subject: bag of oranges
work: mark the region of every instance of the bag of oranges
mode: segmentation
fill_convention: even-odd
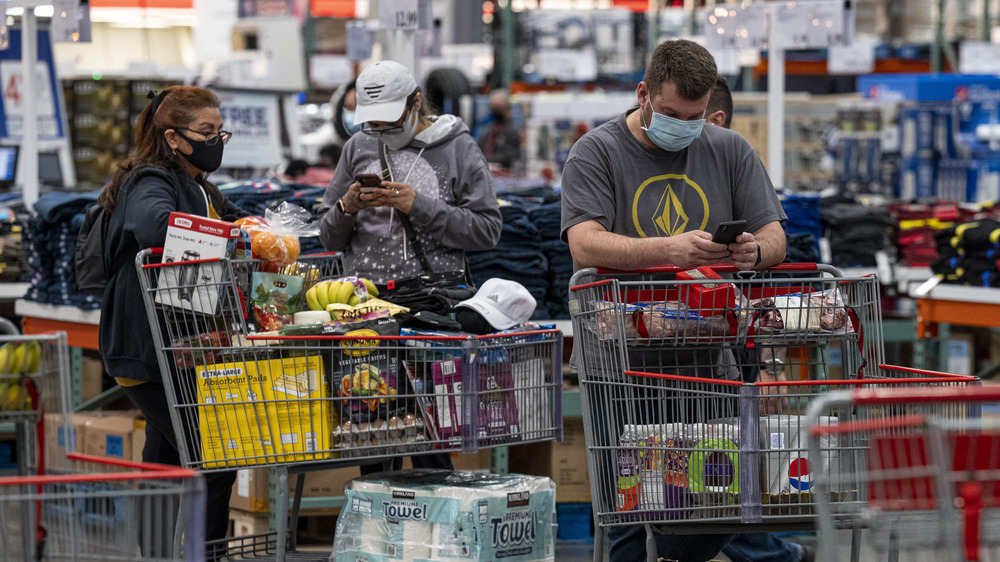
[[[283,266],[293,264],[297,259],[300,252],[299,237],[319,235],[316,223],[310,224],[312,216],[306,209],[283,201],[275,210],[267,210],[264,217],[250,216],[239,219],[234,223],[250,234],[252,252],[258,258]]]

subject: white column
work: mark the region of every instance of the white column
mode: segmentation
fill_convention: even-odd
[[[23,101],[22,138],[18,165],[21,169],[23,199],[27,208],[32,209],[39,196],[38,167],[37,86],[36,82],[37,48],[37,22],[32,5],[24,8],[22,19],[21,45],[22,53],[22,97]]]
[[[775,188],[781,190],[784,186],[784,130],[785,112],[784,101],[785,79],[785,55],[783,50],[775,47],[778,27],[777,12],[772,6],[770,13],[768,49],[768,172]]]

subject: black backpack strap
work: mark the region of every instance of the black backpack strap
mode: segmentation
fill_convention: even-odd
[[[423,250],[421,241],[417,236],[409,219],[405,213],[399,212],[398,214],[405,231],[406,238],[413,250],[424,272],[431,272],[432,269],[426,256]],[[386,155],[386,147],[380,140],[378,148],[381,166],[381,176],[384,181],[393,181],[391,172]]]

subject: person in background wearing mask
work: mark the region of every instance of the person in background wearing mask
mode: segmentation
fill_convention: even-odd
[[[136,128],[134,154],[117,165],[110,182],[102,189],[98,202],[111,214],[105,241],[105,265],[109,273],[109,281],[104,291],[99,331],[99,347],[107,373],[115,379],[146,418],[146,441],[142,454],[143,462],[179,465],[180,460],[155,347],[135,265],[136,254],[143,249],[164,246],[169,214],[175,211],[230,221],[246,215],[226,200],[217,187],[205,178],[219,167],[231,133],[224,131],[219,99],[211,91],[194,87],[172,86],[155,95],[151,92],[152,101],[140,114]],[[226,538],[230,495],[236,471],[206,473],[206,540]],[[145,557],[167,558],[173,541],[139,538]],[[221,552],[208,552],[209,560],[225,552],[221,546]]]
[[[362,133],[349,138],[319,210],[320,239],[326,249],[345,252],[347,271],[381,285],[390,280],[411,278],[422,273],[460,271],[466,268],[465,251],[493,249],[500,237],[502,221],[489,167],[464,123],[453,115],[432,116],[416,83],[406,67],[394,61],[380,61],[366,68],[357,79],[357,106],[355,121],[364,125]],[[447,454],[413,456],[413,467],[452,468]],[[390,178],[376,187],[362,187],[355,179],[356,174],[373,174]],[[403,221],[404,214],[421,244],[423,260],[408,242]],[[383,176],[382,158],[388,167]],[[361,471],[371,471],[371,464]]]
[[[488,162],[495,168],[503,170],[517,169],[522,159],[520,131],[512,120],[512,109],[508,93],[504,90],[497,90],[490,95],[490,106],[492,122],[480,136],[477,142]]]
[[[705,48],[685,39],[662,42],[655,50],[636,90],[638,106],[584,135],[571,149],[562,178],[562,238],[568,242],[576,268],[602,267],[627,271],[664,264],[690,268],[728,262],[742,270],[760,270],[781,262],[785,253],[785,235],[780,223],[786,218],[766,171],[750,145],[739,134],[719,127],[704,126],[708,103],[718,75],[714,58]],[[688,561],[706,560],[714,557],[729,540],[730,535],[669,535],[656,533],[655,540],[658,557]],[[721,349],[710,361],[685,362],[682,355],[661,358],[651,370],[668,368],[675,374],[737,378],[740,371],[731,350]],[[641,524],[608,528],[610,562],[643,560],[646,556],[645,531]],[[748,228],[730,245],[712,242],[712,233],[722,221],[746,219]],[[606,417],[618,423],[626,423],[622,412],[605,412]],[[670,419],[651,419],[637,423],[667,423]]]
[[[339,87],[331,96],[330,104],[332,108],[334,132],[333,143],[342,147],[352,135],[360,131],[361,125],[355,122],[356,99],[356,79]]]

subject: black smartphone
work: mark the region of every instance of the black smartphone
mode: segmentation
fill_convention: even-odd
[[[747,224],[745,220],[736,220],[734,221],[727,221],[720,224],[717,229],[713,237],[713,242],[724,244],[730,244],[735,243],[737,237],[744,232]]]
[[[356,174],[355,179],[356,182],[360,183],[360,187],[381,187],[381,179],[378,175],[374,174]]]

